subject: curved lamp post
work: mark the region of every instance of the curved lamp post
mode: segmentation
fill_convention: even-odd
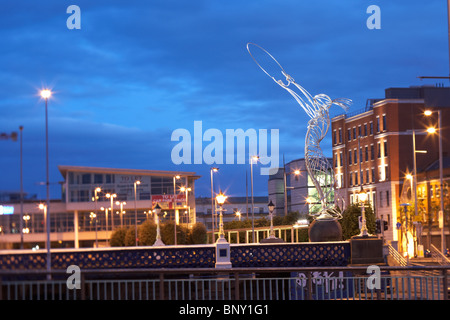
[[[156,221],[157,227],[157,231],[156,240],[153,246],[163,246],[165,245],[161,239],[160,229],[159,216],[160,212],[161,214],[161,208],[158,203],[157,203],[154,209]]]

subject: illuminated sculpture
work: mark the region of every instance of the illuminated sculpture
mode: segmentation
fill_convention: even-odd
[[[327,133],[330,126],[329,108],[334,104],[341,107],[346,111],[353,101],[344,98],[332,100],[326,94],[319,94],[314,97],[302,87],[288,74],[284,70],[275,58],[271,54],[261,47],[253,43],[248,43],[247,46],[248,51],[258,66],[271,78],[280,86],[291,94],[310,118],[308,122],[308,128],[305,141],[305,159],[307,171],[317,191],[321,205],[321,210],[315,214],[311,214],[316,220],[337,219],[343,218],[337,205],[336,183],[334,172],[332,166],[321,150],[320,143]],[[254,46],[265,53],[264,58],[270,57],[270,63],[276,62],[274,66],[281,69],[281,73],[285,78],[286,84],[282,79],[277,79],[262,67],[250,50],[250,46]],[[326,201],[334,194],[334,203]]]

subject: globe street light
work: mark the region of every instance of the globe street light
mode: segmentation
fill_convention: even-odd
[[[97,217],[98,212],[97,211],[97,206],[98,196],[97,194],[102,191],[100,187],[96,187],[98,188],[95,188],[94,193],[95,211],[95,216]],[[95,222],[96,240],[96,247],[98,248],[97,228],[98,224],[98,220],[96,218]]]
[[[114,227],[114,209],[113,211],[114,198],[118,197],[117,196],[117,194],[112,194],[108,193],[107,192],[106,197],[110,199],[110,209],[112,222],[111,224],[111,228],[113,231]]]
[[[445,235],[444,203],[443,180],[443,161],[442,138],[442,133],[441,110],[434,110],[436,111],[428,110],[424,111],[425,116],[431,116],[433,112],[438,112],[438,126],[439,150],[439,163],[440,185],[440,216],[442,216],[441,241],[441,250],[444,255],[446,250]],[[435,133],[437,128],[428,128],[427,131],[429,133]]]
[[[123,227],[123,212],[124,214],[123,206],[127,204],[125,201],[116,201],[116,205],[120,206],[120,210],[119,213],[120,215],[121,227]]]
[[[227,196],[225,196],[220,190],[220,193],[216,196],[216,200],[219,206],[219,213],[220,211],[219,220],[219,237],[217,241],[218,242],[226,242],[224,229],[223,224],[223,205],[227,198]]]

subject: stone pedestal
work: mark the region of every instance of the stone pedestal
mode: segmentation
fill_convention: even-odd
[[[260,240],[260,243],[284,243],[284,240],[280,238],[273,237],[270,237]]]
[[[338,241],[342,241],[342,229],[340,223],[335,219],[316,219],[310,224],[308,232],[310,242],[317,242]]]
[[[230,261],[230,244],[223,237],[219,237],[219,238],[216,243],[216,248],[215,253],[216,259],[215,268],[231,268],[232,266],[231,262]]]
[[[351,250],[351,264],[375,264],[384,263],[383,250],[383,240],[376,237],[371,236],[367,237],[355,236],[350,240]]]

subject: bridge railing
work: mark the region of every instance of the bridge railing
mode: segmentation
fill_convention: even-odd
[[[72,279],[74,274],[68,274],[61,270],[52,271],[50,275],[43,271],[0,271],[0,300],[310,300],[332,300],[336,299],[355,300],[379,299],[394,300],[409,300],[413,299],[448,300],[448,266],[399,267],[380,267],[380,277],[377,285],[373,274],[368,274],[366,267],[249,268],[237,268],[219,271],[213,268],[203,269],[158,269],[154,270],[142,269],[81,270],[77,278]],[[431,271],[435,275],[421,276],[413,275],[417,271]]]

